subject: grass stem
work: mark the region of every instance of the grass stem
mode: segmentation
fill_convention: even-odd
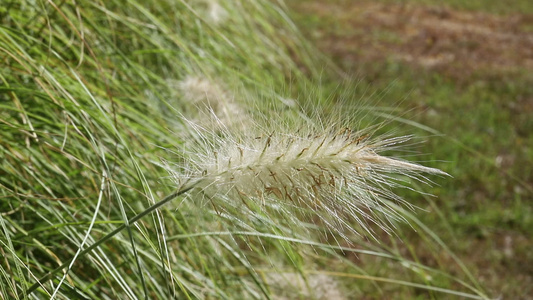
[[[82,257],[89,253],[97,247],[104,243],[129,226],[135,223],[145,216],[151,213],[165,204],[180,196],[189,191],[194,187],[197,182],[191,184],[182,188],[167,196],[166,197],[130,219],[125,223],[118,227],[114,230],[90,246],[79,253],[78,257]],[[26,291],[26,295],[30,295],[34,291],[48,281],[51,280],[54,275],[65,268],[68,267],[75,258],[72,258],[62,264],[53,270],[49,272],[41,278]],[[22,293],[18,295],[21,297]]]

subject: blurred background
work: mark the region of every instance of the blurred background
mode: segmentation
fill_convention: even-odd
[[[446,1],[444,6],[442,1],[379,1],[305,0],[289,2],[292,15],[300,28],[327,57],[340,67],[344,76],[355,78],[363,88],[361,94],[378,93],[381,104],[393,106],[406,113],[407,123],[416,122],[420,135],[429,136],[423,150],[428,152],[438,167],[449,173],[454,178],[438,179],[439,186],[434,188],[434,207],[424,200],[417,203],[430,212],[416,214],[457,254],[494,296],[503,295],[505,299],[533,299],[533,285],[533,134],[533,6],[530,1]],[[436,262],[426,261],[430,266]]]

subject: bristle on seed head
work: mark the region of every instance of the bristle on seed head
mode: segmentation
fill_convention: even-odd
[[[188,180],[195,180],[204,193],[211,196],[218,194],[227,195],[236,199],[256,200],[265,203],[276,201],[312,211],[324,222],[334,228],[352,228],[344,217],[350,217],[356,220],[365,231],[372,232],[367,223],[374,223],[388,231],[389,227],[383,218],[389,221],[402,219],[401,215],[389,205],[391,200],[403,202],[390,189],[399,185],[398,174],[426,182],[421,173],[447,175],[440,170],[393,158],[382,156],[378,153],[388,149],[388,145],[400,143],[407,138],[372,141],[367,135],[354,133],[349,130],[341,130],[333,134],[303,135],[272,134],[245,139],[239,142],[229,139],[221,139],[219,144],[209,149],[189,171]]]

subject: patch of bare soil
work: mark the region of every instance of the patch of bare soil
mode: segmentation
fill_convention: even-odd
[[[423,67],[437,70],[458,79],[479,72],[502,72],[518,70],[533,70],[533,15],[518,15],[499,16],[478,12],[457,11],[440,7],[431,7],[408,4],[386,4],[370,2],[350,1],[332,4],[327,1],[305,1],[295,6],[299,11],[322,18],[334,20],[332,28],[321,28],[313,32],[319,48],[342,62],[354,63],[388,59],[392,59],[418,65]]]

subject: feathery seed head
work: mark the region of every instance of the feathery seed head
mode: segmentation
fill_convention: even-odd
[[[383,151],[398,143],[406,141],[406,137],[377,141],[372,141],[369,136],[344,129],[333,134],[307,135],[271,134],[237,142],[231,139],[219,139],[217,145],[207,147],[207,152],[190,169],[186,179],[196,179],[203,192],[211,197],[222,194],[245,201],[254,199],[263,204],[274,202],[285,208],[302,208],[311,212],[336,231],[340,228],[352,228],[345,217],[350,217],[357,221],[363,229],[371,233],[372,229],[367,226],[368,222],[374,223],[388,231],[389,227],[383,218],[389,221],[402,219],[401,215],[389,205],[389,200],[402,201],[389,189],[400,185],[396,175],[402,175],[424,181],[420,173],[447,174],[437,169],[430,168],[405,161],[378,155]],[[179,174],[173,173],[179,178]]]
[[[272,273],[266,276],[266,281],[273,290],[279,293],[275,299],[293,299],[296,295],[307,298],[305,299],[329,300],[341,300],[346,299],[345,294],[341,289],[338,282],[331,276],[323,274],[308,274],[305,279],[300,274],[292,273]]]
[[[218,127],[232,127],[241,125],[246,122],[246,114],[239,104],[234,101],[234,96],[229,92],[220,84],[205,77],[191,76],[187,76],[182,80],[177,82],[175,85],[185,103],[184,115],[189,118],[194,122],[206,127],[213,127],[213,129],[221,129]]]
[[[222,87],[217,84],[206,78],[193,76],[188,76],[183,79],[175,84],[185,100],[194,104],[198,104],[203,103],[213,107],[217,107],[220,102],[227,102],[227,96]]]
[[[228,12],[221,6],[219,2],[212,0],[210,0],[208,6],[208,20],[211,24],[215,25],[219,25],[223,23],[227,20],[228,16]]]

